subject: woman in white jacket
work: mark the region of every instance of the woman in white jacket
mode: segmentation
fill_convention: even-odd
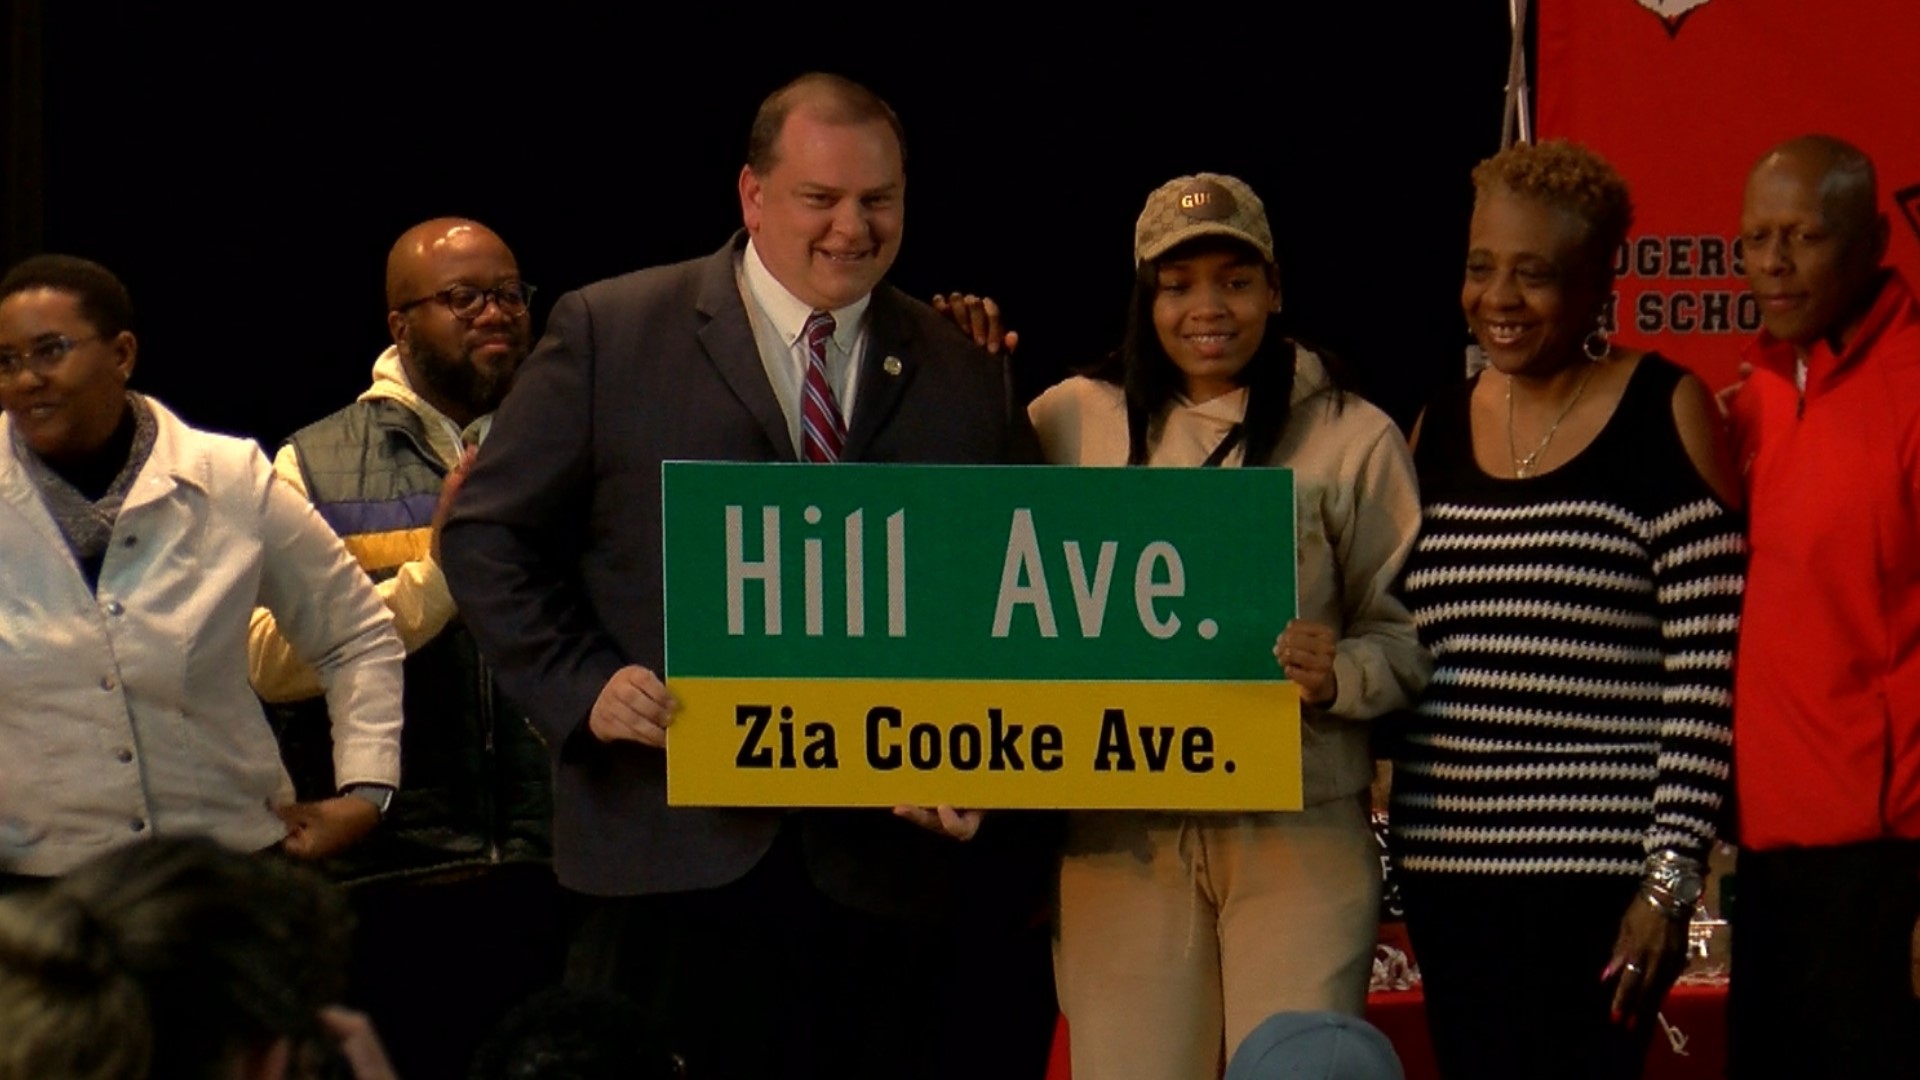
[[[82,259],[46,254],[19,263],[0,282],[0,671],[0,755],[16,777],[14,840],[0,886],[63,873],[102,851],[153,836],[200,834],[242,851],[283,845],[294,855],[321,857],[343,848],[376,825],[383,793],[397,787],[402,649],[385,608],[338,539],[299,495],[275,481],[267,460],[254,443],[195,430],[154,401],[126,389],[138,352],[126,290],[106,268]],[[274,737],[247,682],[246,633],[255,604],[265,605],[326,682],[342,796],[295,805]]]
[[[1181,466],[1279,466],[1295,470],[1299,617],[1279,632],[1274,657],[1301,693],[1305,809],[1299,813],[1225,814],[1086,812],[1073,814],[1060,880],[1055,980],[1070,1029],[1075,1077],[1213,1080],[1232,1050],[1263,1018],[1280,1011],[1331,1010],[1359,1014],[1364,1006],[1376,928],[1381,873],[1364,803],[1371,774],[1366,721],[1407,704],[1424,686],[1431,665],[1391,587],[1417,533],[1419,510],[1412,463],[1396,426],[1378,410],[1343,390],[1323,359],[1270,328],[1281,301],[1270,230],[1259,197],[1234,177],[1205,174],[1173,180],[1151,194],[1135,230],[1137,278],[1128,336],[1109,370],[1056,385],[1029,408],[1047,460],[1055,464]],[[1231,508],[1220,508],[1210,508],[1231,529]]]

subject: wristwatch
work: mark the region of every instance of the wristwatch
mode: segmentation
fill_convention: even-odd
[[[1644,882],[1647,887],[1664,893],[1679,905],[1690,910],[1698,903],[1704,891],[1704,879],[1698,860],[1669,849],[1661,849],[1648,857]]]
[[[371,783],[357,783],[349,785],[342,789],[341,794],[362,799],[373,805],[381,818],[385,817],[395,793],[394,788],[383,784]]]

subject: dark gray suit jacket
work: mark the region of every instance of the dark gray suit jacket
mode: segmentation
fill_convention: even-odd
[[[443,562],[456,603],[510,696],[525,705],[556,755],[554,863],[564,885],[595,895],[626,895],[710,888],[742,877],[768,850],[783,820],[780,812],[667,807],[662,752],[632,744],[602,744],[585,729],[590,708],[609,677],[629,662],[663,670],[660,466],[667,459],[791,462],[798,456],[759,355],[733,269],[744,233],[712,256],[602,281],[561,297],[503,407],[442,535]],[[869,305],[869,335],[844,459],[865,462],[1000,463],[1037,460],[1032,430],[1010,392],[1005,370],[926,305],[882,284]],[[1036,910],[1048,870],[1050,821],[1023,814],[990,815],[977,839],[964,845],[926,832],[883,811],[805,811],[800,818],[809,873],[827,896],[860,909],[905,918],[942,918],[959,907],[1003,909],[1011,917]],[[883,369],[887,357],[899,359],[897,375]]]

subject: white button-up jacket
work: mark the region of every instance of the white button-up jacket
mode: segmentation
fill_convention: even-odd
[[[255,605],[272,609],[284,634],[323,677],[333,724],[338,782],[398,784],[402,646],[367,578],[306,500],[274,478],[269,462],[253,442],[198,431],[149,398],[157,423],[157,439],[116,520],[96,592],[91,592],[31,477],[13,455],[9,420],[0,417],[0,754],[10,791],[0,792],[0,811],[21,821],[29,843],[0,871],[56,875],[109,848],[155,835],[206,834],[236,849],[259,849],[283,839],[286,830],[272,807],[292,797],[275,738],[248,683],[246,636]]]

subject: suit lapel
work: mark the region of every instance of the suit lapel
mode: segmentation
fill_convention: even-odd
[[[706,262],[695,307],[707,319],[697,335],[703,349],[726,383],[761,426],[775,450],[779,460],[797,460],[784,413],[768,381],[737,282],[733,260],[745,242],[743,231]]]
[[[854,412],[843,457],[848,460],[861,460],[894,411],[903,393],[916,374],[917,367],[912,357],[910,327],[890,286],[882,285],[874,290],[869,308],[869,327],[867,345],[862,359]]]

